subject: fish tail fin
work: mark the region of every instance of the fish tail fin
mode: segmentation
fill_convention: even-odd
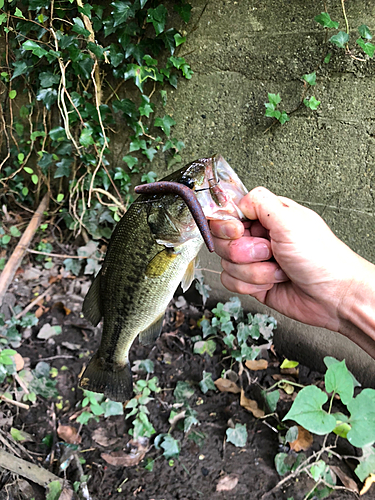
[[[80,379],[79,384],[82,389],[104,394],[105,396],[114,401],[123,402],[131,399],[133,392],[133,385],[131,372],[129,362],[121,366],[108,363],[96,353],[90,361]]]

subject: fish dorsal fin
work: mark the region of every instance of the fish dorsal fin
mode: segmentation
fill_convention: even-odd
[[[192,282],[194,279],[196,260],[196,258],[195,257],[189,264],[185,272],[185,273],[181,282],[181,286],[184,292],[191,286]]]
[[[84,300],[82,310],[85,317],[90,322],[95,326],[99,323],[103,315],[100,294],[101,273],[99,273],[94,280]]]
[[[140,343],[144,345],[152,344],[159,336],[161,332],[163,323],[164,315],[164,313],[156,319],[148,328],[140,333],[139,338]]]
[[[146,276],[150,278],[154,278],[162,276],[168,268],[173,260],[176,258],[177,254],[171,249],[164,249],[155,256],[149,263],[146,270]]]

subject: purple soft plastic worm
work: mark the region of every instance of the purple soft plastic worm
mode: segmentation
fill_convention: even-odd
[[[214,252],[214,244],[207,220],[204,214],[201,206],[193,190],[181,183],[168,181],[161,181],[140,185],[135,187],[135,192],[138,194],[176,194],[184,200],[190,211],[200,231],[206,245],[210,252]]]

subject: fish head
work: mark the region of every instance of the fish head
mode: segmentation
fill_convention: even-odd
[[[245,220],[246,218],[238,206],[240,199],[247,194],[248,191],[238,176],[226,161],[221,155],[216,155],[207,160],[204,178],[199,187],[195,188],[196,195],[201,205],[206,218],[212,220],[225,220],[234,219]]]

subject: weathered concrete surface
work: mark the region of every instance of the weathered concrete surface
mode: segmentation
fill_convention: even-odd
[[[324,10],[324,1],[286,0],[218,1],[191,0],[193,7],[190,28],[195,27],[179,55],[189,54],[187,58],[195,73],[191,81],[180,84],[178,90],[170,92],[166,111],[178,121],[174,131],[175,136],[184,140],[183,163],[217,152],[221,153],[238,172],[249,189],[262,184],[275,192],[306,204],[321,214],[338,236],[364,257],[375,263],[375,171],[374,164],[375,142],[375,60],[362,62],[349,57],[344,51],[325,43],[325,30],[313,20],[315,16]],[[321,355],[335,355],[339,358],[345,357],[356,373],[375,374],[375,363],[345,339],[322,330],[308,328],[279,317],[280,331],[277,341],[290,356],[312,363],[320,363]],[[303,90],[301,75],[317,70],[317,84],[308,95],[314,95],[322,104],[315,113],[303,106],[291,116],[290,122],[283,126],[275,125],[266,133],[273,120],[264,116],[268,92],[281,93],[281,108],[289,112],[298,106]],[[364,23],[375,31],[375,3],[371,0],[358,0],[345,3],[351,30],[351,48],[358,36],[357,27]],[[340,28],[346,30],[339,0],[325,2],[331,18],[340,22]],[[215,274],[207,273],[207,279],[219,299],[225,298],[224,288],[214,280]],[[328,51],[332,52],[330,64],[319,64]],[[204,259],[203,266],[220,269],[219,264]],[[252,310],[263,309],[249,300],[246,304]],[[359,50],[352,53],[361,58]]]

